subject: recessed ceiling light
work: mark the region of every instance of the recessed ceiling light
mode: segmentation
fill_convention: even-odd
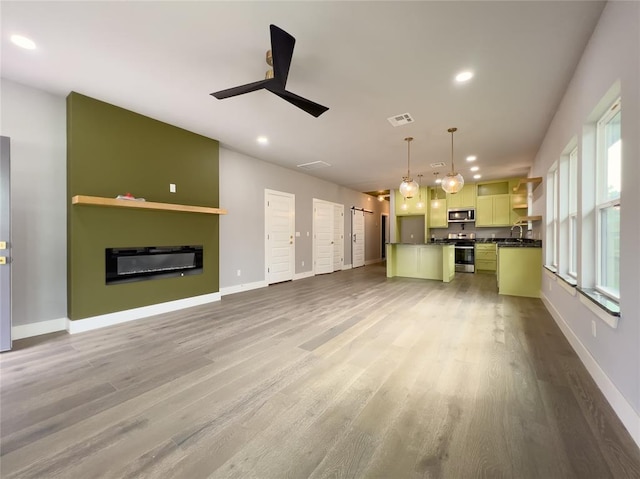
[[[469,71],[461,71],[463,72],[458,73],[455,78],[456,82],[461,83],[468,81],[474,76],[473,72]]]
[[[477,174],[476,174],[472,177],[475,179],[480,179],[482,176],[483,175]]]
[[[442,181],[442,180],[443,179],[439,178],[435,180],[436,184],[440,184]]]
[[[467,162],[471,162],[476,161],[477,157],[474,155],[470,155],[472,156],[467,156],[466,160]]]
[[[478,166],[474,166],[470,168],[470,171],[474,172],[479,170],[479,167]]]
[[[21,35],[14,34],[10,38],[13,43],[18,46],[25,49],[32,50],[36,48],[36,45],[34,41],[28,38]]]
[[[260,136],[258,137],[257,137],[256,141],[260,144],[264,145],[268,144],[269,141],[267,137],[265,136]]]

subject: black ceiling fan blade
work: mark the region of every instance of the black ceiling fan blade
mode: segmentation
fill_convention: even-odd
[[[259,90],[265,88],[270,82],[274,81],[270,79],[268,80],[262,80],[228,89],[223,90],[216,92],[210,94],[218,99],[223,99]]]
[[[272,59],[274,74],[274,78],[285,88],[291,63],[295,42],[295,38],[285,31],[272,24],[270,25],[271,41]]]
[[[322,113],[326,112],[329,108],[314,102],[290,92],[285,90],[275,89],[268,88],[271,92],[315,117],[319,117]]]

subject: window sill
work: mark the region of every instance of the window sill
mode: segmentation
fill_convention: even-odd
[[[576,294],[577,281],[570,276],[562,274],[556,274],[561,280],[559,283],[563,289],[565,289],[570,295],[575,296]]]
[[[620,311],[619,304],[592,288],[576,288],[580,293],[580,301],[602,320],[612,328],[616,329],[620,318]]]
[[[545,269],[545,273],[550,280],[555,281],[556,281],[556,276],[557,270],[553,267],[549,265],[543,265],[544,269]]]

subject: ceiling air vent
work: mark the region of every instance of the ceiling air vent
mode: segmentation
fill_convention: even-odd
[[[394,127],[402,126],[411,123],[415,122],[409,113],[405,113],[403,114],[402,114],[390,117],[388,120]]]
[[[298,168],[309,170],[330,167],[331,165],[323,161],[315,161],[313,162],[297,165]]]
[[[435,162],[437,163],[432,163],[430,164],[431,168],[438,168],[446,166],[447,165],[443,162]]]

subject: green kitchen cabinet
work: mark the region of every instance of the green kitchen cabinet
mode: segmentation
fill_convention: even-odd
[[[395,212],[396,216],[402,216],[425,215],[427,214],[427,205],[429,204],[428,197],[428,188],[422,187],[417,195],[409,199],[405,199],[399,191],[400,190],[395,190]]]
[[[462,189],[462,190],[455,194],[446,193],[447,205],[448,208],[476,208],[476,184],[465,184]]]
[[[485,272],[496,273],[497,269],[497,247],[496,243],[476,243],[475,248],[475,272]]]
[[[428,223],[430,228],[447,228],[448,226],[447,212],[448,204],[444,194],[438,186],[434,188],[429,189],[429,219]]]
[[[502,194],[498,195],[494,195],[478,196],[476,206],[476,227],[484,227],[507,226],[511,226],[511,203],[509,194]]]

